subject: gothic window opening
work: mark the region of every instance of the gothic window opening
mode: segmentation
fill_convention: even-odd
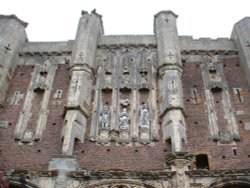
[[[209,169],[209,167],[208,156],[205,154],[198,154],[200,155],[196,155],[195,160],[196,158],[196,168],[199,169]]]
[[[243,91],[242,93],[242,88],[233,88],[234,97],[237,102],[242,103],[243,101],[243,93],[242,95]]]
[[[55,95],[54,93],[54,98],[57,99],[58,99],[62,98],[63,90],[56,90]]]
[[[15,91],[14,95],[11,99],[11,105],[15,105],[19,104],[19,102],[23,97],[25,95],[20,92],[22,91]]]
[[[198,92],[196,88],[191,88],[191,95],[192,103],[194,104],[198,104],[199,102]]]

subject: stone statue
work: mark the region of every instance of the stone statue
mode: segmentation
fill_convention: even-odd
[[[124,75],[123,73],[123,81],[122,79],[123,86],[128,87],[128,86],[130,83],[130,79],[129,74],[125,73]]]
[[[150,122],[149,121],[149,113],[148,108],[146,104],[144,104],[141,106],[140,113],[140,119],[139,117],[140,121],[140,127],[144,129],[149,129]]]
[[[31,129],[27,129],[25,133],[24,132],[23,140],[22,138],[21,142],[26,143],[30,143],[32,141],[33,135],[33,131]]]
[[[124,129],[122,130],[127,129],[129,128],[129,120],[128,113],[126,108],[125,107],[121,113],[119,120],[119,125],[120,129]]]
[[[120,106],[121,104],[124,108],[125,107],[129,106],[130,102],[130,100],[128,99],[121,99],[120,102]]]
[[[109,127],[109,123],[110,123],[109,121],[110,117],[108,107],[109,106],[105,105],[104,104],[102,112],[100,116],[101,128],[106,129],[110,128]]]
[[[143,72],[139,75],[141,75],[140,80],[140,84],[144,85],[147,84],[147,76],[146,72]]]
[[[44,62],[44,64],[43,64],[41,72],[44,74],[47,74],[48,73],[50,68],[51,68],[51,62],[50,58],[47,58]]]

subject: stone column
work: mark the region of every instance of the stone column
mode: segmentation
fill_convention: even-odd
[[[102,23],[101,16],[94,11],[90,14],[83,11],[80,19],[76,36],[72,52],[72,57],[70,69],[71,80],[68,93],[68,97],[66,107],[65,125],[64,126],[62,135],[64,139],[63,140],[62,154],[73,155],[74,142],[75,138],[80,139],[83,143],[85,133],[87,120],[89,113],[91,102],[92,85],[94,73],[94,67],[97,45],[98,39],[103,32],[102,29]],[[83,135],[79,137],[79,133]]]
[[[241,20],[235,24],[232,33],[231,38],[234,40],[238,50],[239,50],[240,64],[244,67],[249,87],[250,85],[250,17],[245,17],[245,18]]]
[[[185,119],[183,115],[183,96],[182,79],[181,81],[182,73],[181,55],[180,52],[179,41],[176,24],[177,15],[170,11],[162,11],[155,15],[155,19],[154,26],[157,44],[158,56],[158,63],[159,85],[160,98],[159,99],[160,115],[162,119],[162,127],[164,140],[171,139],[172,148],[173,152],[181,151],[183,147],[183,143],[186,139],[185,123]]]
[[[15,70],[16,64],[17,61],[19,48],[27,41],[27,38],[25,30],[27,23],[24,22],[19,19],[14,15],[7,16],[1,15],[0,16],[0,60],[1,64],[0,69],[0,105],[3,105],[5,98],[6,92],[10,83],[10,81]]]

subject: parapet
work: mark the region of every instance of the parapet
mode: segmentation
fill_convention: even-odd
[[[216,52],[216,51],[220,53],[227,52],[225,53],[233,54],[237,53],[238,50],[237,49],[234,40],[227,38],[216,38],[218,39],[205,38],[193,39],[193,37],[191,36],[179,36],[180,46],[182,52],[189,52],[193,51],[193,52],[197,51],[210,52]]]

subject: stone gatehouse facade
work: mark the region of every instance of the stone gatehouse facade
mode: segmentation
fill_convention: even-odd
[[[214,40],[207,38],[194,39],[190,36],[179,36],[176,27],[177,15],[171,11],[161,11],[154,16],[154,35],[104,35],[101,15],[94,11],[90,13],[82,11],[75,39],[61,42],[29,42],[25,32],[27,24],[14,15],[0,15],[0,187],[19,188],[191,188],[250,188],[250,26],[250,18],[246,17],[234,25],[231,38],[221,38]]]

